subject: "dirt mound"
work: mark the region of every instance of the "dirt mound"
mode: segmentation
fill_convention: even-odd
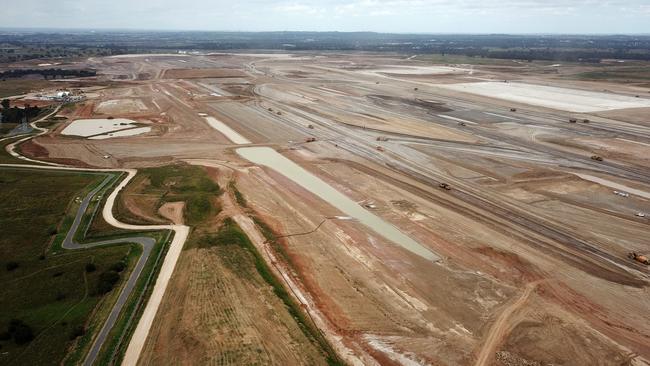
[[[209,78],[231,78],[244,77],[247,75],[241,71],[236,69],[218,68],[207,68],[203,69],[170,69],[165,71],[162,78],[169,79],[182,79]]]
[[[425,110],[429,113],[440,113],[453,111],[453,109],[446,107],[445,103],[428,100],[418,99],[409,99],[407,98],[373,94],[366,97],[376,104],[385,107],[411,106],[420,108]]]

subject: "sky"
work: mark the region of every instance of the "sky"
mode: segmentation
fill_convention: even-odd
[[[615,33],[650,34],[650,0],[400,0],[189,0],[0,0],[0,27],[181,30],[250,31],[366,31],[408,33]]]

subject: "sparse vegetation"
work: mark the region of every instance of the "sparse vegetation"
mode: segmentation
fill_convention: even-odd
[[[267,285],[271,286],[275,295],[282,300],[288,311],[308,339],[319,345],[330,365],[342,365],[342,362],[315,326],[289,294],[282,283],[273,273],[248,237],[233,219],[225,218],[216,234],[208,234],[198,239],[199,247],[223,247],[228,249],[219,251],[221,257],[225,264],[236,273],[250,280],[254,280],[255,274],[259,275]]]

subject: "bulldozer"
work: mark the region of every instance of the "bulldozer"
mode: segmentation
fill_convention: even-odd
[[[629,258],[638,262],[646,265],[650,265],[650,260],[647,256],[638,254],[635,252],[630,252],[628,255]]]

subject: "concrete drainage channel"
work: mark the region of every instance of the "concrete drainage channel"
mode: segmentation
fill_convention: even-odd
[[[176,263],[189,233],[189,227],[182,225],[133,225],[120,222],[113,215],[112,211],[118,194],[137,174],[137,169],[89,169],[70,167],[27,158],[19,154],[14,150],[17,145],[32,138],[47,133],[47,129],[35,125],[58,112],[58,108],[51,113],[32,123],[31,126],[40,132],[7,145],[6,149],[9,154],[22,160],[43,165],[21,164],[0,164],[1,167],[79,172],[84,173],[107,174],[106,178],[82,200],[72,225],[65,238],[62,247],[69,250],[74,250],[120,243],[136,243],[143,246],[143,252],[121,292],[109,315],[95,339],[84,361],[84,365],[92,365],[95,361],[107,339],[110,332],[117,321],[122,310],[133,290],[149,258],[155,243],[155,239],[144,236],[139,236],[107,240],[84,244],[74,242],[74,236],[80,225],[84,214],[93,197],[105,187],[114,177],[113,173],[127,173],[127,177],[118,184],[108,197],[102,211],[102,216],[107,223],[117,228],[128,230],[144,231],[161,230],[172,230],[174,235],[160,269],[159,274],[147,303],[131,338],[123,361],[123,365],[132,365],[136,364]]]

